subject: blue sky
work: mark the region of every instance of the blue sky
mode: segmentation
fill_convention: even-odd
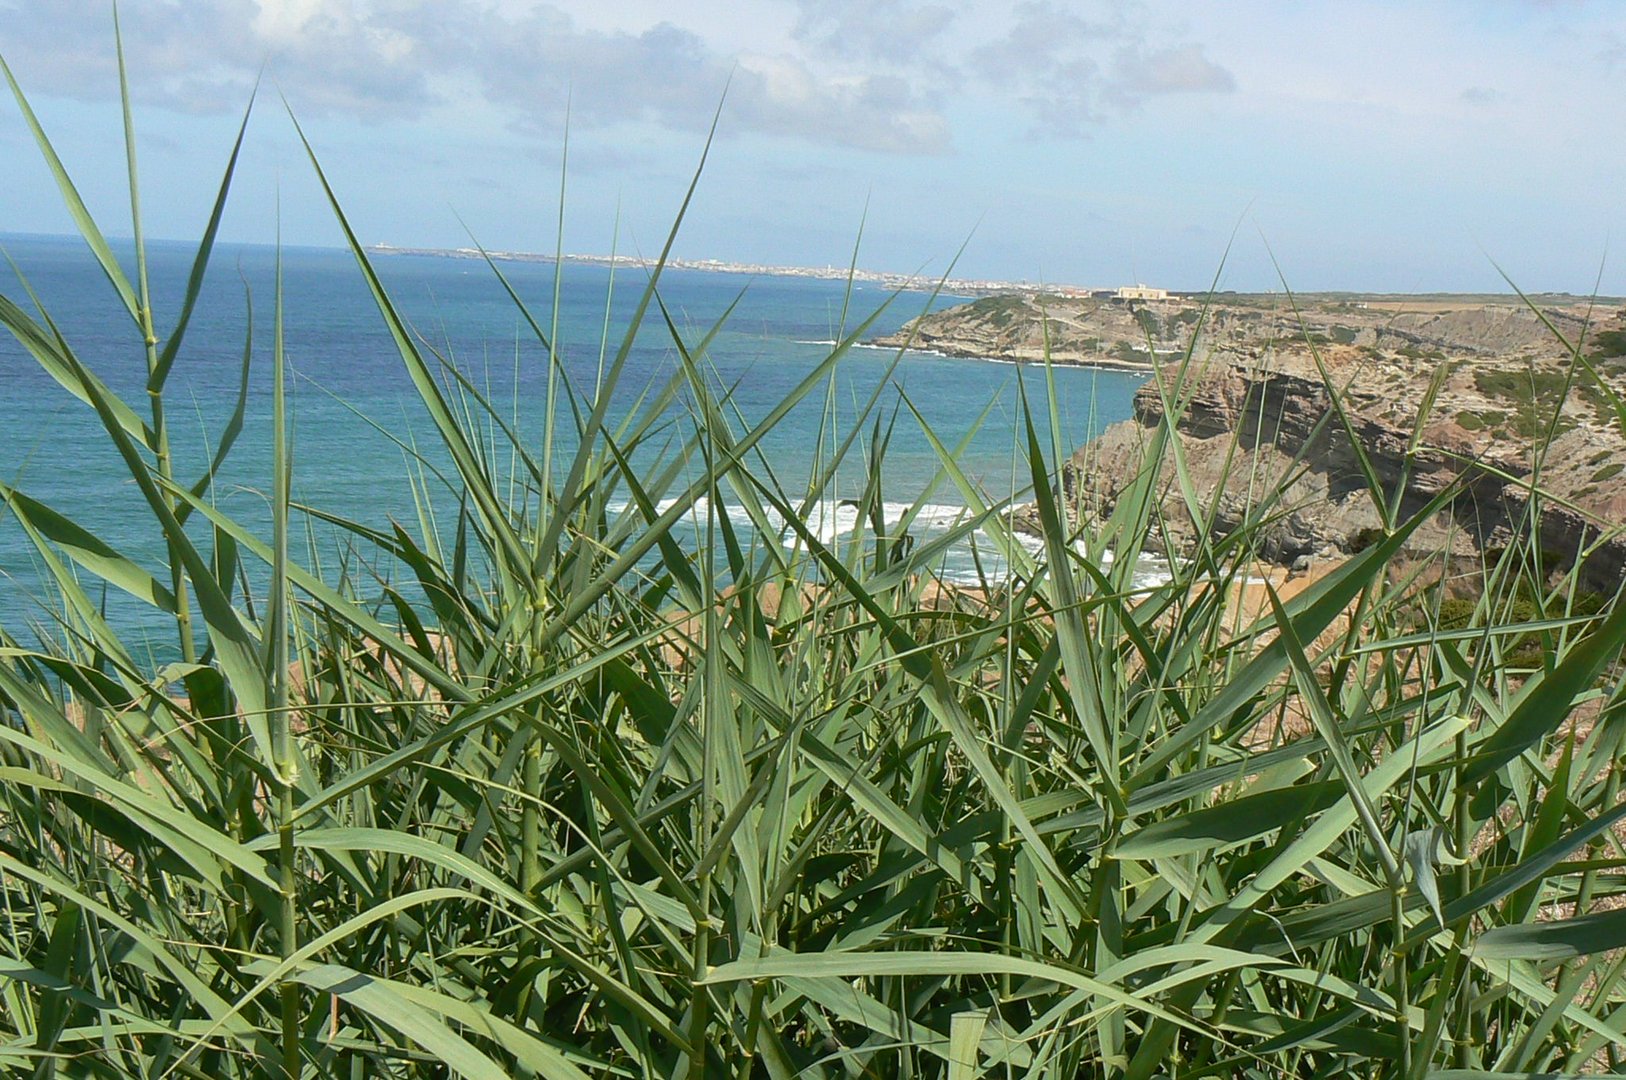
[[[1295,289],[1502,290],[1497,263],[1524,289],[1626,294],[1626,168],[1626,4],[1610,2],[1209,3],[934,0],[560,0],[126,0],[120,10],[136,102],[148,234],[196,237],[257,72],[266,71],[225,232],[231,239],[269,241],[278,226],[289,243],[339,242],[282,102],[300,118],[363,240],[418,246],[466,245],[465,224],[488,247],[551,251],[558,229],[561,158],[569,115],[563,246],[578,252],[658,251],[722,101],[719,132],[677,250],[687,256],[802,265],[845,264],[862,227],[862,266],[941,273],[964,243],[957,275],[1086,284],[1142,280],[1171,287],[1277,287],[1277,269]],[[97,0],[0,0],[0,47],[107,232],[128,233],[109,5]],[[72,230],[13,103],[0,100],[0,233]]]

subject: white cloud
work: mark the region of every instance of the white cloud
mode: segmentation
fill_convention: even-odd
[[[1135,104],[1147,97],[1178,93],[1221,93],[1235,90],[1236,82],[1231,72],[1208,59],[1202,46],[1193,44],[1150,51],[1139,45],[1124,47],[1115,57],[1109,92],[1122,102]]]
[[[260,0],[258,12],[253,17],[252,24],[254,31],[268,42],[291,43],[303,35],[310,23],[321,13],[324,6],[322,0]]]
[[[1029,122],[1071,133],[1158,93],[1227,90],[1231,76],[1197,46],[1158,39],[1137,22],[1137,8],[1115,1],[1088,6],[1031,0],[1013,8],[976,4],[953,7],[931,0],[781,0],[729,22],[725,11],[702,0],[678,10],[636,1],[581,10],[534,0],[153,0],[124,8],[124,33],[138,98],[187,112],[240,108],[262,64],[302,115],[342,114],[370,120],[419,118],[440,107],[492,107],[518,129],[557,132],[567,99],[578,124],[626,130],[642,122],[691,131],[708,125],[726,84],[730,89],[723,131],[766,133],[832,146],[905,154],[934,154],[951,146],[951,104],[959,94],[1003,93],[1026,105]],[[34,92],[100,100],[114,93],[110,20],[97,5],[0,0],[0,51],[13,58]]]
[[[1150,97],[1175,93],[1224,93],[1236,87],[1231,72],[1208,58],[1202,44],[1161,44],[1163,36],[1148,26],[1140,9],[1126,4],[1096,5],[1085,9],[1048,0],[1026,0],[1012,8],[1014,16],[1002,35],[992,37],[969,55],[973,70],[988,83],[1013,87],[1034,112],[1048,135],[1079,134],[1116,112],[1131,112]]]
[[[808,47],[843,57],[906,63],[942,36],[957,17],[953,8],[937,4],[918,4],[905,0],[794,0],[800,12],[791,37]]]
[[[906,153],[933,153],[948,146],[948,123],[934,104],[911,84],[886,75],[830,73],[790,53],[737,56],[716,51],[700,34],[665,21],[629,30],[586,29],[558,8],[541,3],[505,12],[471,0],[162,0],[126,14],[123,31],[139,98],[186,111],[239,108],[262,62],[302,114],[345,113],[368,119],[420,116],[444,101],[436,86],[461,81],[478,86],[484,99],[505,109],[518,127],[555,129],[569,98],[576,118],[602,127],[648,121],[692,130],[708,124],[727,85],[731,85],[726,131],[750,131],[813,139],[829,144]],[[44,5],[25,0],[0,0],[0,52],[27,60],[18,64],[33,91],[95,100],[114,93],[110,20],[79,5]]]
[[[156,0],[141,5],[125,4],[120,13],[132,89],[138,99],[191,113],[241,109],[260,70],[267,69],[307,113],[340,112],[371,119],[419,115],[432,101],[422,41],[392,25],[398,15],[407,23],[427,2],[397,5],[388,21],[361,0]],[[0,0],[0,47],[32,91],[86,100],[103,100],[117,93],[111,17],[100,4],[44,4],[21,0]]]

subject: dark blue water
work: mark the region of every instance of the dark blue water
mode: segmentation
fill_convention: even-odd
[[[443,467],[438,438],[353,258],[344,251],[290,248],[281,253],[295,459],[295,499],[371,525],[420,520],[408,476],[424,474],[403,443]],[[898,404],[905,393],[945,445],[957,446],[982,418],[959,464],[993,499],[1027,485],[1027,464],[1017,459],[1018,378],[1023,378],[1048,447],[1050,402],[1042,370],[992,362],[859,348],[840,360],[830,384],[792,412],[762,443],[768,462],[792,492],[805,483],[813,462],[853,426],[859,407],[885,379],[879,415],[897,418],[882,469],[886,499],[901,510],[935,483],[921,526],[949,519],[962,504],[914,417]],[[712,334],[703,362],[747,424],[766,414],[830,354],[829,344],[880,311],[866,337],[890,332],[931,304],[931,297],[812,279],[669,270],[661,279],[660,298],[689,348]],[[246,429],[210,494],[226,513],[263,526],[270,469],[270,362],[276,251],[262,246],[219,247],[166,393],[171,442],[182,478],[199,477],[235,403],[245,346],[252,356]],[[0,479],[57,509],[167,581],[160,534],[94,412],[63,389],[6,333],[0,336]],[[386,256],[374,260],[385,287],[418,336],[487,392],[528,445],[539,448],[546,422],[547,353],[501,285],[482,262],[439,257]],[[140,337],[105,276],[79,240],[13,236],[0,240],[55,325],[79,357],[146,419],[146,360]],[[555,268],[545,263],[504,263],[503,272],[563,356],[565,375],[587,399],[623,340],[646,281],[641,272],[571,264],[564,267],[554,313]],[[1104,425],[1128,415],[1138,375],[1062,368],[1052,375],[1061,444],[1075,447]],[[30,620],[50,621],[40,559],[12,516],[0,512],[0,625],[18,634]],[[637,410],[642,392],[666,382],[678,365],[678,350],[658,308],[650,308],[612,397],[612,420]],[[193,250],[179,244],[152,244],[148,259],[160,339],[166,337],[180,307]],[[838,476],[834,493],[854,496],[866,470],[859,455]],[[674,441],[693,432],[691,412],[680,398],[667,418]],[[573,449],[568,414],[557,414],[556,458]],[[114,621],[143,625],[140,607],[113,601]],[[14,278],[0,292],[32,313],[35,303]],[[825,531],[839,530],[842,514],[833,505],[821,511]],[[969,570],[950,559],[949,576]]]

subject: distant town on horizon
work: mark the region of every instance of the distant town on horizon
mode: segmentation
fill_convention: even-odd
[[[938,289],[947,294],[975,296],[1014,293],[1081,298],[1156,301],[1198,297],[1206,295],[1267,296],[1286,290],[1181,289],[1151,286],[1141,282],[1111,285],[972,278],[948,278],[837,266],[794,266],[672,256],[665,261],[668,268],[718,273],[853,281],[914,290]],[[379,242],[366,247],[370,254],[522,262],[553,263],[555,254],[483,249],[471,247],[449,248],[412,247]],[[1500,293],[1435,291],[1410,293],[1339,289],[1331,290],[1292,290],[1294,295],[1320,297],[1504,298],[1518,295],[1511,289]],[[634,269],[649,267],[657,260],[641,256],[566,253],[558,258],[567,263]],[[1600,303],[1626,303],[1626,297],[1525,290],[1523,296],[1559,301],[1594,300]]]

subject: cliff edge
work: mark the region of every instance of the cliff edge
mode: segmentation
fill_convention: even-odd
[[[1186,295],[1157,300],[1132,300],[1037,293],[994,295],[920,316],[871,344],[938,352],[956,356],[1137,368],[1145,370],[1186,353],[1196,335],[1197,350],[1222,349],[1256,353],[1302,345],[1350,346],[1373,356],[1396,356],[1415,361],[1461,357],[1505,358],[1562,355],[1554,330],[1574,341],[1595,320],[1594,301],[1559,294],[1539,298],[1540,316],[1519,300],[1503,296],[1306,294],[1290,299],[1277,294]]]
[[[1364,545],[1382,525],[1356,447],[1360,447],[1387,500],[1400,493],[1400,516],[1410,516],[1446,489],[1460,484],[1458,494],[1411,538],[1417,554],[1447,550],[1468,559],[1506,545],[1519,532],[1538,489],[1542,548],[1561,567],[1584,555],[1582,579],[1589,589],[1613,592],[1626,572],[1626,440],[1607,397],[1583,370],[1570,379],[1563,360],[1460,355],[1427,363],[1336,344],[1320,350],[1325,379],[1309,350],[1275,350],[1267,356],[1215,349],[1185,367],[1171,363],[1159,373],[1176,411],[1175,433],[1195,491],[1213,515],[1206,527],[1217,537],[1234,531],[1265,492],[1282,491],[1260,538],[1260,557],[1284,565],[1348,554]],[[1112,426],[1078,451],[1063,472],[1063,490],[1074,513],[1100,518],[1109,513],[1143,467],[1146,446],[1164,420],[1165,398],[1152,380],[1136,395],[1133,418]],[[1149,549],[1179,556],[1191,551],[1199,528],[1176,483],[1174,457],[1165,453],[1156,488],[1165,521],[1148,540]],[[1619,391],[1626,359],[1598,362]],[[1338,388],[1348,425],[1333,410],[1328,383]]]

